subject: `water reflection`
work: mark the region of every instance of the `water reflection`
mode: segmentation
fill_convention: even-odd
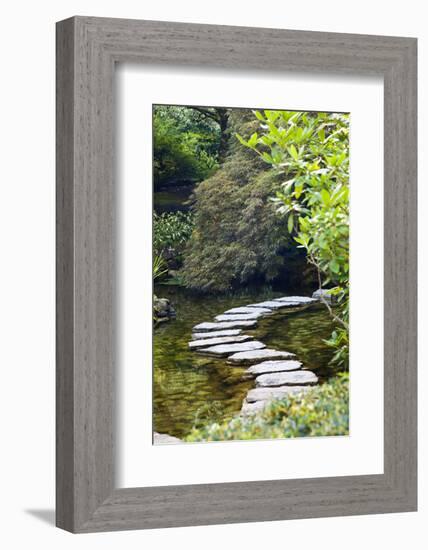
[[[200,322],[213,320],[214,316],[234,307],[285,295],[271,290],[251,290],[242,293],[218,297],[212,296],[199,296],[180,287],[163,285],[156,288],[156,294],[170,299],[177,312],[177,319],[166,323],[154,330],[154,431],[181,437],[187,435],[194,425],[223,420],[237,413],[247,392],[255,384],[243,376],[245,368],[232,367],[223,359],[208,358],[188,350],[188,344],[193,326]],[[289,310],[261,319],[258,328],[247,332],[270,347],[295,353],[304,366],[316,372],[324,380],[334,373],[328,365],[333,352],[323,342],[332,332],[332,322],[326,309],[319,304],[302,310]]]

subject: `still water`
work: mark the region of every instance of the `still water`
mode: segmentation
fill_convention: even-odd
[[[227,365],[225,359],[210,358],[187,350],[193,326],[201,322],[214,320],[214,316],[231,308],[285,295],[271,290],[251,290],[237,294],[218,296],[199,296],[181,287],[158,285],[155,290],[156,296],[170,299],[177,312],[177,318],[158,326],[154,332],[154,430],[181,438],[187,435],[193,427],[224,420],[238,413],[248,390],[254,386],[254,381],[244,379],[244,369]],[[324,306],[317,304],[303,309],[288,310],[260,319],[257,328],[245,332],[253,335],[268,347],[293,352],[305,367],[316,372],[322,381],[335,373],[328,365],[333,352],[322,340],[330,336],[333,326],[328,312]]]

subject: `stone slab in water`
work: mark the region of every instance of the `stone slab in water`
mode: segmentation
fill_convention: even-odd
[[[242,329],[230,329],[228,330],[211,331],[208,333],[204,332],[200,333],[193,333],[191,337],[192,337],[192,340],[197,340],[218,337],[235,336],[239,335],[242,331]]]
[[[257,341],[251,341],[249,342],[240,343],[232,344],[228,344],[212,346],[207,348],[201,348],[197,350],[200,354],[201,353],[212,356],[219,357],[225,357],[238,352],[246,352],[257,351],[265,348],[265,344],[261,342]]]
[[[202,339],[196,340],[189,342],[188,346],[191,350],[223,344],[242,343],[253,339],[255,337],[248,335],[228,336],[222,337],[218,337],[214,338],[208,337],[212,333],[205,333]]]
[[[158,445],[175,444],[183,442],[178,438],[165,434],[154,432],[153,435],[153,441],[154,445]]]
[[[264,360],[277,359],[291,359],[295,357],[295,355],[289,352],[285,351],[279,351],[271,349],[262,349],[264,350],[248,351],[244,352],[236,353],[232,355],[227,359],[229,363],[238,365],[248,363],[257,363]]]
[[[247,314],[221,314],[216,316],[215,319],[216,321],[220,322],[227,321],[225,322],[232,321],[238,321],[255,320],[264,315],[263,314],[262,312],[257,312],[255,309],[255,312]]]
[[[265,374],[269,373],[286,372],[298,370],[302,368],[302,363],[298,361],[294,360],[288,360],[282,361],[266,361],[253,365],[246,370],[246,373],[257,375]]]
[[[268,403],[268,401],[264,401],[262,400],[250,403],[249,403],[244,400],[243,405],[242,403],[241,414],[243,416],[248,416],[256,414],[260,412],[265,408]]]
[[[236,307],[231,309],[224,312],[224,315],[239,314],[249,314],[254,313],[267,314],[265,315],[272,313],[272,310],[268,308],[263,308],[244,306],[242,307]]]
[[[262,387],[251,389],[248,393],[245,400],[248,404],[252,404],[256,402],[265,402],[271,400],[277,399],[281,399],[289,395],[292,395],[300,393],[304,393],[310,390],[310,386],[283,386],[279,387]]]
[[[303,305],[313,303],[319,301],[313,297],[312,298],[303,296],[286,296],[278,298],[274,300],[289,303],[293,302],[297,305]]]
[[[316,384],[318,381],[318,377],[313,372],[301,370],[300,371],[288,372],[265,374],[261,375],[256,378],[256,387],[272,387],[288,385],[303,385]]]
[[[261,303],[253,304],[249,304],[248,307],[255,308],[259,308],[275,310],[280,309],[286,307],[290,307],[285,303],[280,302],[282,301],[272,300],[271,301],[259,302]]]
[[[312,298],[316,300],[317,301],[327,302],[329,304],[334,304],[337,300],[337,296],[331,294],[329,289],[318,289],[312,294]]]
[[[242,328],[252,328],[257,326],[257,320],[249,320],[245,321],[240,321],[218,322],[204,322],[197,325],[193,328],[193,332],[203,332],[216,331],[225,329]]]

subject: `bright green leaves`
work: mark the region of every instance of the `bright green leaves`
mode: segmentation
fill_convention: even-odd
[[[253,148],[257,144],[258,140],[258,135],[256,131],[255,133],[253,133],[248,141],[248,147]]]
[[[292,158],[296,161],[299,159],[299,155],[297,149],[296,151],[296,147],[292,144],[288,149],[288,151]]]
[[[260,131],[255,132],[247,142],[238,136],[239,141],[257,152],[274,170],[283,174],[286,178],[280,190],[272,200],[276,204],[278,213],[285,218],[288,233],[292,234],[298,246],[306,250],[308,260],[318,271],[323,285],[333,286],[338,289],[334,317],[343,328],[343,333],[337,331],[337,336],[331,339],[339,348],[337,361],[345,362],[347,343],[344,339],[347,334],[349,281],[349,115],[330,113],[309,113],[265,110],[254,112],[260,123]]]

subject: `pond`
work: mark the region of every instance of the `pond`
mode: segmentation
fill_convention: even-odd
[[[164,323],[154,330],[154,430],[181,438],[189,434],[193,426],[199,426],[228,419],[238,413],[248,390],[254,386],[254,381],[244,378],[245,368],[232,367],[223,359],[210,358],[188,350],[193,326],[204,321],[212,321],[215,315],[220,314],[228,309],[294,293],[274,292],[269,289],[255,290],[219,296],[201,296],[177,286],[157,285],[155,289],[156,296],[170,299],[177,312],[177,319]],[[257,328],[247,332],[263,342],[268,347],[293,352],[305,367],[316,372],[322,382],[334,374],[334,370],[328,366],[333,351],[322,341],[330,336],[333,324],[326,308],[319,303],[303,309],[286,310],[261,319]]]
[[[157,214],[161,214],[167,212],[188,211],[190,208],[189,200],[194,187],[194,184],[190,184],[177,187],[167,188],[154,191],[154,209]]]

